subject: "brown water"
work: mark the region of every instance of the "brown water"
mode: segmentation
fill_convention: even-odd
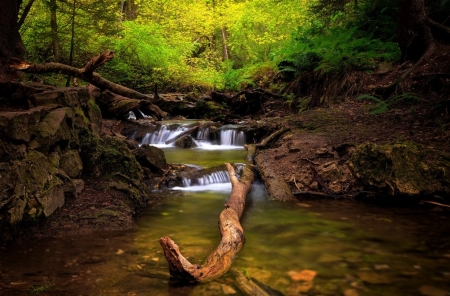
[[[384,207],[351,201],[324,200],[320,201],[305,201],[300,204],[268,201],[263,186],[257,183],[248,199],[242,222],[247,242],[233,265],[247,275],[286,295],[450,295],[450,256],[449,215],[443,212],[427,211],[421,209]],[[223,187],[213,188],[208,191],[167,191],[154,193],[163,198],[163,203],[147,209],[137,220],[137,226],[133,231],[100,233],[88,236],[27,242],[0,248],[0,295],[7,295],[112,295],[245,295],[239,289],[233,277],[229,275],[210,283],[193,286],[183,286],[169,280],[168,268],[159,243],[159,237],[168,235],[178,244],[182,253],[193,263],[202,263],[220,240],[217,224],[218,216],[228,195]],[[242,150],[236,150],[236,154],[210,151],[211,166],[246,156]],[[318,272],[313,281],[295,281],[295,276],[305,269]],[[173,150],[167,154],[170,162],[180,162],[174,158],[183,159],[182,152]],[[191,159],[186,163],[197,163]]]

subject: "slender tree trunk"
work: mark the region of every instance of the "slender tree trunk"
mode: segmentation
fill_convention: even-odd
[[[56,0],[50,0],[50,10],[51,18],[50,22],[51,28],[52,43],[53,49],[54,58],[56,62],[60,61],[60,57],[61,57],[59,40],[58,35],[57,14],[56,16],[57,7]]]
[[[227,38],[226,29],[223,25],[221,29],[222,33],[222,37],[223,51],[223,58],[224,60],[228,60],[229,58],[229,56],[227,44]]]
[[[433,41],[431,30],[427,21],[427,17],[424,0],[399,0],[397,27],[397,38],[402,54],[403,59],[408,60],[418,60],[426,51]]]
[[[26,5],[18,23],[18,27],[17,29],[19,30],[23,24],[35,0],[29,0],[28,4]]]
[[[75,20],[76,4],[76,0],[73,0],[72,14],[71,31],[71,42],[69,58],[69,66],[72,66],[73,62],[74,44],[75,26]],[[72,77],[73,76],[69,75],[66,82],[66,86],[67,88],[70,84],[70,81]]]

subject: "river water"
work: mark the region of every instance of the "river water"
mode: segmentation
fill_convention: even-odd
[[[248,198],[242,221],[246,242],[232,266],[258,282],[285,295],[450,295],[450,239],[448,213],[414,208],[385,207],[353,201],[309,200],[294,203],[269,201],[262,183],[256,181]],[[0,295],[219,295],[244,295],[230,274],[210,283],[190,286],[181,285],[170,280],[166,261],[159,243],[159,238],[167,235],[177,243],[182,253],[193,263],[202,263],[220,240],[217,224],[219,214],[232,187],[220,173],[203,177],[203,184],[155,192],[155,197],[161,197],[161,202],[146,209],[137,219],[137,227],[130,231],[97,233],[93,235],[26,242],[0,248]],[[180,149],[155,143],[165,150],[167,160],[171,163],[184,163],[204,168],[220,166],[225,162],[239,163],[244,161],[246,154],[240,143],[242,135],[229,133],[235,139],[225,144],[204,142],[200,148]]]

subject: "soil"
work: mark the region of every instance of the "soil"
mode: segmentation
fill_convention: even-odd
[[[368,142],[383,144],[399,141],[413,141],[426,147],[446,152],[450,150],[450,98],[450,76],[447,71],[450,67],[450,47],[441,46],[429,62],[419,67],[400,84],[401,93],[418,93],[422,98],[417,102],[408,99],[398,100],[390,99],[388,110],[374,115],[370,113],[378,104],[373,100],[357,100],[355,94],[340,97],[339,101],[328,101],[322,107],[300,112],[288,104],[283,99],[275,98],[267,100],[262,108],[265,112],[261,115],[244,118],[248,123],[258,121],[267,126],[278,127],[289,127],[290,131],[286,133],[265,150],[266,161],[272,166],[274,173],[282,177],[289,185],[292,191],[312,190],[324,192],[320,185],[312,179],[310,165],[323,168],[333,162],[338,164],[344,175],[329,184],[330,189],[339,196],[352,197],[356,191],[360,189],[351,177],[345,162],[348,158],[349,147]],[[85,189],[78,199],[68,201],[64,207],[58,210],[43,223],[33,226],[24,238],[72,235],[83,234],[101,230],[110,230],[127,229],[133,227],[133,213],[129,206],[124,203],[124,193],[113,190],[103,190],[102,180],[86,180]],[[378,88],[386,86],[403,73],[412,64],[402,64],[372,75],[356,72],[346,73],[346,80],[356,84],[359,94],[371,94]],[[115,123],[108,122],[109,130],[115,130]]]

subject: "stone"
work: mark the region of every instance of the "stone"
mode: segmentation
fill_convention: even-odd
[[[84,189],[84,181],[81,179],[71,179],[70,182],[66,182],[64,185],[64,194],[65,198],[69,198],[73,199],[77,199]]]
[[[299,272],[297,271],[289,271],[288,273],[292,280],[295,281],[313,281],[317,274],[317,272],[312,270],[303,270]]]
[[[194,140],[190,135],[186,135],[188,136],[184,136],[176,140],[174,144],[176,147],[183,148],[193,148],[197,147],[197,145]]]
[[[64,108],[59,108],[50,111],[42,120],[38,126],[37,138],[36,136],[34,147],[33,148],[45,153],[49,151],[49,149],[59,143],[63,145],[67,145],[71,137],[70,129],[66,121],[66,112]]]
[[[79,155],[78,151],[72,150],[70,150],[65,153],[61,155],[60,162],[60,168],[71,178],[77,178],[81,175],[83,168],[83,164]]]
[[[369,143],[359,146],[350,159],[348,165],[352,173],[365,187],[394,196],[410,196],[421,197],[425,195],[435,195],[446,197],[450,196],[450,163],[448,156],[442,155],[430,149],[426,150],[419,146],[413,143],[403,143],[379,145]]]
[[[419,292],[421,295],[428,296],[444,296],[448,295],[447,291],[443,290],[439,288],[427,285],[424,285],[419,288]]]
[[[141,166],[149,168],[153,173],[158,173],[165,169],[167,164],[164,153],[162,150],[156,147],[145,144],[132,152]]]
[[[35,132],[38,126],[41,117],[45,112],[42,106],[24,111],[10,112],[0,112],[0,136],[9,138],[13,140],[17,140],[26,142],[30,142],[32,136]]]
[[[337,164],[338,163],[333,162],[327,166],[325,166],[320,170],[319,174],[321,178],[325,181],[326,181],[330,182],[339,180],[342,174]]]
[[[392,278],[385,274],[369,271],[361,271],[357,272],[358,277],[363,281],[370,284],[389,284],[393,282]]]

